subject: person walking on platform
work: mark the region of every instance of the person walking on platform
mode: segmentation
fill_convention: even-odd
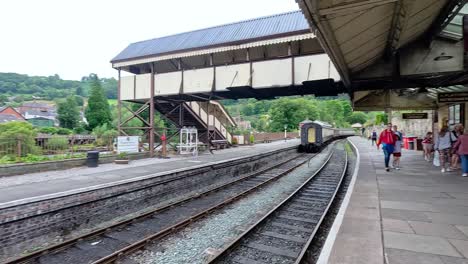
[[[433,143],[432,132],[427,132],[426,136],[425,137],[422,142],[424,154],[424,157],[426,161],[430,162],[432,161],[432,157]]]
[[[393,125],[393,130],[396,136],[397,136],[397,140],[395,141],[395,145],[393,153],[393,166],[396,170],[400,170],[401,149],[403,134],[399,131],[397,125]]]
[[[389,169],[389,165],[390,157],[394,150],[395,142],[397,141],[397,137],[393,131],[392,130],[392,124],[388,122],[387,128],[383,131],[381,133],[378,139],[377,144],[377,148],[378,150],[380,146],[382,143],[382,147],[384,154],[385,169],[388,173]]]
[[[446,163],[451,160],[451,138],[449,130],[448,132],[448,127],[444,125],[439,132],[439,134],[436,139],[435,146],[435,150],[439,152],[441,171],[443,173],[447,171],[448,172],[452,171],[450,167],[446,169]]]
[[[374,142],[375,144],[377,140],[377,131],[376,133],[375,128],[372,132],[371,137],[372,142],[372,146],[374,146]]]
[[[454,145],[453,150],[459,155],[461,159],[462,169],[462,177],[468,177],[468,135],[462,134],[458,137],[457,141]]]
[[[453,147],[457,141],[458,139],[463,133],[464,128],[462,124],[456,124],[450,134],[451,138],[452,148],[451,169],[454,170],[460,169],[459,168],[459,164],[460,158],[458,154],[454,151],[453,152]]]

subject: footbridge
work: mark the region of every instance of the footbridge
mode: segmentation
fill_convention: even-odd
[[[301,11],[296,11],[204,29],[133,43],[111,60],[112,66],[119,71],[119,108],[123,101],[141,103],[143,108],[133,113],[133,117],[143,118],[138,114],[149,108],[151,112],[158,111],[165,117],[180,128],[184,126],[195,126],[203,134],[199,139],[208,144],[214,140],[223,140],[232,141],[228,129],[236,124],[222,106],[215,100],[247,98],[267,99],[282,96],[314,94],[318,96],[329,96],[344,92],[339,75],[328,56],[322,48],[315,34],[311,32],[308,24]],[[154,115],[150,114],[150,120],[145,120],[145,128],[150,135],[154,133]],[[125,135],[127,122],[120,122],[119,131]]]

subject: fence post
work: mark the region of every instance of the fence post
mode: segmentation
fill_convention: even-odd
[[[71,158],[73,158],[74,148],[74,142],[75,138],[74,140],[74,135],[72,135],[71,140],[71,145],[70,143],[71,149]]]
[[[21,140],[21,139],[17,138],[17,154],[20,159],[22,155]]]

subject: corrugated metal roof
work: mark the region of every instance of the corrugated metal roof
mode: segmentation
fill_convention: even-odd
[[[142,57],[154,55],[173,53],[182,51],[205,48],[224,44],[235,43],[241,43],[246,41],[271,37],[276,37],[279,35],[285,35],[300,31],[309,31],[309,26],[301,11],[290,12],[264,17],[203,29],[154,39],[133,43],[126,48],[111,61],[114,62]]]

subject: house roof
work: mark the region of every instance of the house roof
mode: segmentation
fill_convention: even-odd
[[[309,26],[301,11],[295,11],[274,15],[228,24],[187,32],[169,36],[142,41],[131,44],[115,57],[110,62],[118,62],[137,58],[167,54],[176,53],[184,51],[202,49],[210,47],[226,45],[226,44],[243,43],[250,41],[289,35],[300,32],[310,32]]]
[[[46,103],[34,102],[26,102],[22,104],[21,107],[25,107],[38,108],[53,108],[52,106]]]
[[[22,121],[24,120],[20,119],[14,115],[8,114],[1,114],[0,112],[0,123],[4,123],[14,121]]]
[[[32,118],[30,116],[42,117],[49,118],[54,118],[58,115],[57,114],[56,112],[46,111],[42,111],[35,109],[30,109],[32,110],[27,110],[24,112],[24,116],[28,119]]]

